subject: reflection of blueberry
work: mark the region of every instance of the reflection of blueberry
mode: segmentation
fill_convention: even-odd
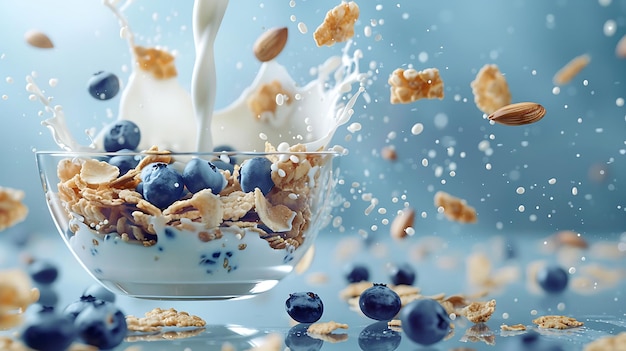
[[[407,263],[396,265],[391,266],[389,271],[391,283],[395,285],[413,285],[416,279],[416,274],[415,270],[411,265]]]
[[[286,336],[285,341],[286,346],[292,351],[317,351],[321,349],[323,345],[323,341],[320,339],[312,338],[307,334],[307,330],[310,324],[297,324],[289,330]]]
[[[536,279],[538,283],[546,292],[551,293],[559,293],[565,290],[567,286],[568,282],[568,274],[562,267],[554,265],[549,265],[543,267],[537,271]]]
[[[509,351],[564,351],[561,345],[555,342],[548,341],[542,338],[541,338],[540,334],[534,331],[530,331],[525,334],[511,337],[507,339],[502,350]]]
[[[388,321],[380,321],[369,325],[360,332],[358,339],[358,343],[361,349],[365,351],[392,351],[398,348],[401,341],[401,334],[388,328]]]
[[[360,295],[359,302],[360,310],[368,317],[372,319],[381,321],[386,320],[390,320],[400,311],[401,305],[401,300],[397,293],[396,293],[384,284],[373,284],[375,285],[367,289]]]
[[[430,299],[420,299],[407,304],[403,309],[400,315],[403,331],[405,335],[415,342],[424,345],[430,345],[438,342],[444,338],[447,334],[451,323],[450,319],[444,308],[437,301]]]

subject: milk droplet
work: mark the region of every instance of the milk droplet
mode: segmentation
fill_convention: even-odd
[[[414,135],[418,135],[421,134],[424,128],[423,124],[421,123],[417,123],[413,125],[411,129],[411,133]]]
[[[552,178],[548,180],[548,182],[551,186],[552,185],[556,184],[557,181],[556,178]]]
[[[613,36],[615,34],[617,27],[617,25],[615,21],[611,19],[609,20],[607,20],[604,24],[603,31],[606,36],[609,37]]]
[[[300,33],[305,34],[308,32],[308,29],[305,23],[301,22],[299,22],[297,26]]]
[[[519,187],[516,189],[516,193],[521,195],[522,194],[526,193],[525,192],[525,188],[523,187]]]

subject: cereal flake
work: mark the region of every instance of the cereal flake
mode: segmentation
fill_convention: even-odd
[[[414,102],[421,99],[443,99],[444,95],[444,85],[437,68],[429,68],[422,71],[418,71],[412,68],[407,69],[397,68],[391,75],[388,80],[390,86],[390,102],[393,104],[406,104]]]
[[[0,231],[8,228],[24,220],[28,213],[28,208],[23,204],[24,192],[20,190],[4,187],[0,187]]]
[[[485,302],[473,302],[467,306],[462,309],[461,314],[465,316],[468,320],[474,323],[483,323],[487,322],[495,311],[496,302],[493,298],[492,300]]]
[[[323,23],[314,31],[314,39],[317,45],[318,46],[331,46],[338,42],[342,42],[346,41],[354,36],[354,26],[359,17],[359,6],[353,1],[347,2],[343,2],[327,12]]]
[[[537,325],[541,328],[548,329],[566,329],[578,327],[582,326],[584,323],[570,317],[554,315],[548,315],[546,316],[542,316],[533,320],[532,322]]]
[[[479,71],[477,75],[470,85],[473,93],[476,106],[483,112],[489,115],[501,108],[510,104],[511,104],[511,94],[509,90],[508,84],[504,76],[499,70],[497,65],[493,64],[485,64]]]

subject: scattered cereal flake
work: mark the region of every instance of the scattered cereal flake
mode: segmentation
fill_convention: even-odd
[[[126,317],[126,319],[129,331],[144,332],[160,331],[162,327],[203,327],[207,324],[203,319],[197,316],[190,315],[186,312],[180,312],[172,308],[166,310],[159,308],[154,309],[145,313],[145,317],[140,318],[130,315]]]
[[[406,208],[401,211],[398,214],[394,219],[390,227],[390,233],[393,239],[402,239],[408,236],[407,229],[413,227],[415,218],[415,211],[411,208]]]
[[[542,316],[531,321],[537,325],[541,328],[548,329],[566,329],[578,327],[582,326],[584,323],[570,317],[554,315],[549,315],[545,316]]]
[[[485,64],[479,71],[475,79],[470,83],[474,97],[475,104],[480,110],[488,115],[505,106],[511,104],[511,94],[509,90],[508,84],[504,76],[499,70],[497,65],[493,64]]]
[[[485,302],[473,302],[464,308],[462,310],[461,314],[465,316],[468,320],[474,323],[483,323],[487,322],[495,311],[496,303],[495,299]]]
[[[248,107],[256,119],[262,121],[269,121],[274,117],[279,105],[277,102],[277,97],[282,96],[281,100],[288,105],[292,103],[293,99],[291,94],[285,90],[278,80],[274,80],[271,83],[263,84],[249,96],[247,101]]]
[[[444,95],[444,85],[437,68],[429,68],[422,71],[418,71],[412,68],[406,69],[399,68],[394,70],[388,80],[390,86],[390,102],[393,104],[405,104],[414,102],[421,99],[443,99]]]
[[[163,50],[155,48],[147,48],[140,46],[135,46],[134,49],[135,56],[139,68],[152,74],[155,79],[166,79],[178,76],[177,75],[177,71],[174,62],[175,57],[171,54]]]
[[[24,220],[28,213],[28,208],[22,202],[24,195],[24,191],[0,186],[0,231],[8,228]]]
[[[347,324],[340,323],[333,321],[327,322],[320,322],[311,324],[307,329],[307,333],[309,334],[324,335],[333,333],[336,329],[349,329]]]
[[[292,230],[292,224],[297,213],[291,210],[287,206],[280,204],[273,206],[269,203],[259,188],[255,188],[255,207],[260,220],[268,227],[275,232],[284,232]]]
[[[483,253],[478,252],[472,254],[467,257],[466,262],[466,273],[468,280],[472,285],[477,286],[482,286],[489,285],[491,280],[492,266],[491,261],[487,255]]]
[[[586,67],[590,63],[591,59],[589,55],[584,54],[574,58],[563,67],[554,75],[553,80],[554,85],[564,85],[568,83]]]
[[[201,221],[206,229],[210,229],[218,227],[222,221],[224,211],[219,197],[212,193],[210,189],[204,189],[194,194],[190,199],[177,201],[164,210],[163,214],[168,221],[184,218],[188,218]]]
[[[448,219],[464,223],[475,223],[477,220],[476,212],[474,208],[468,205],[465,200],[460,199],[442,191],[438,191],[434,197],[435,206],[443,208],[443,213]]]
[[[343,2],[327,12],[323,23],[314,31],[314,39],[318,47],[319,46],[331,46],[339,42],[343,42],[353,37],[354,35],[354,26],[359,17],[359,6],[353,1],[347,2],[341,1]]]
[[[88,159],[83,163],[79,173],[82,180],[88,184],[95,185],[106,184],[111,182],[119,177],[119,168],[108,163],[104,161],[98,161],[94,159]]]
[[[327,283],[330,280],[329,275],[323,272],[313,272],[309,274],[308,275],[306,279],[307,283],[313,285],[318,285]]]
[[[44,33],[40,31],[36,30],[30,30],[25,33],[25,39],[28,44],[36,48],[49,49],[53,48],[54,46],[50,38]]]
[[[525,325],[521,324],[517,324],[513,325],[502,324],[499,328],[503,331],[524,331],[527,329]]]
[[[588,344],[584,347],[583,351],[622,351],[626,350],[626,332],[622,332],[616,335],[603,337],[592,342]]]

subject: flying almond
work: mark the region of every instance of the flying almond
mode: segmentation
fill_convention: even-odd
[[[54,46],[52,42],[49,37],[45,34],[39,31],[35,30],[31,30],[25,33],[25,39],[28,44],[34,47],[45,49],[53,48]]]
[[[256,41],[253,48],[254,54],[259,61],[264,62],[270,61],[280,54],[286,44],[288,37],[288,27],[282,27],[280,28],[274,28],[267,31],[260,36]]]
[[[505,125],[516,126],[534,123],[543,118],[546,112],[545,108],[539,104],[531,102],[521,102],[507,105],[493,112],[488,118],[493,121]]]

